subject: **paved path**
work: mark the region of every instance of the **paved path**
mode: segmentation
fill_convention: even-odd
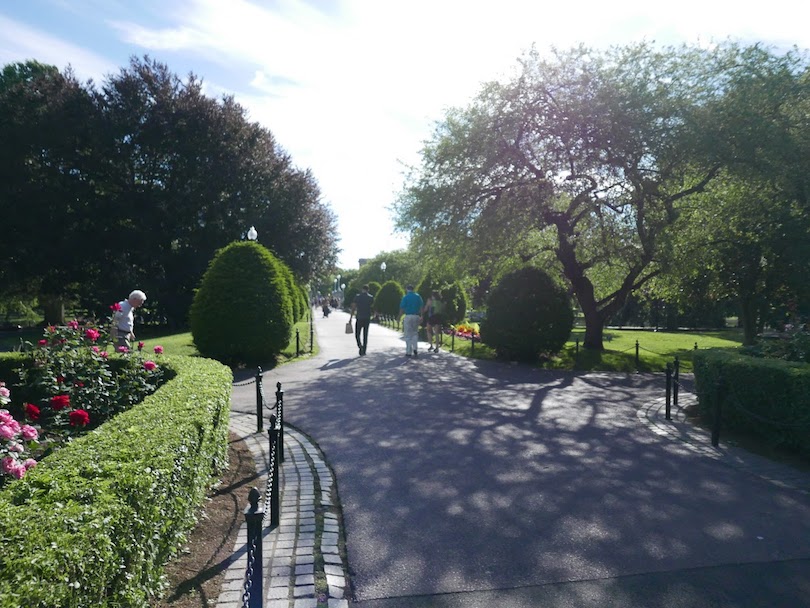
[[[309,435],[326,455],[337,480],[350,577],[344,593],[361,607],[458,606],[556,606],[688,607],[810,606],[810,483],[805,475],[728,449],[713,450],[702,436],[677,419],[674,424],[662,420],[663,375],[585,374],[559,373],[460,358],[445,352],[407,360],[399,334],[373,325],[366,357],[359,357],[352,337],[342,334],[347,315],[336,312],[327,319],[315,318],[321,355],[265,374],[265,387],[281,381],[285,392],[285,421]],[[255,388],[236,386],[233,397],[234,417],[255,412]]]

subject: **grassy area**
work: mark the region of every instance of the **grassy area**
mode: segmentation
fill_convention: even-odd
[[[705,332],[673,332],[606,329],[604,335],[604,350],[600,352],[585,350],[582,345],[584,341],[584,329],[577,328],[572,333],[562,352],[550,361],[545,362],[540,366],[551,369],[593,371],[646,372],[664,370],[667,363],[679,358],[681,371],[688,372],[692,370],[692,357],[696,344],[698,349],[740,347],[742,337],[741,331],[734,329]],[[444,350],[453,349],[456,354],[477,359],[496,359],[494,349],[478,342],[473,345],[471,341],[456,337],[454,342],[450,336],[445,336]],[[636,345],[638,341],[638,361],[636,361]]]

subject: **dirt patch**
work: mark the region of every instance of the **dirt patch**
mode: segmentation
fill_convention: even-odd
[[[169,586],[162,599],[151,602],[152,608],[211,608],[217,602],[239,529],[244,521],[244,510],[248,503],[247,495],[258,479],[253,455],[243,440],[231,433],[228,448],[229,469],[223,473],[219,486],[210,493],[201,513],[198,524],[177,556],[167,565],[166,570]]]

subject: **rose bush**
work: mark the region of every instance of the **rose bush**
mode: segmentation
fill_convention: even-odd
[[[4,479],[13,478],[20,479],[25,475],[26,471],[36,465],[37,461],[31,457],[31,450],[36,447],[39,436],[39,429],[27,424],[20,424],[7,409],[1,408],[0,413],[0,474]],[[10,402],[10,390],[6,387],[4,382],[0,382],[0,405],[4,406]]]

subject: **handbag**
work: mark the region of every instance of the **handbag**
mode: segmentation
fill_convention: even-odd
[[[351,320],[349,320],[346,324],[345,329],[345,333],[347,334],[351,334],[354,332]]]

